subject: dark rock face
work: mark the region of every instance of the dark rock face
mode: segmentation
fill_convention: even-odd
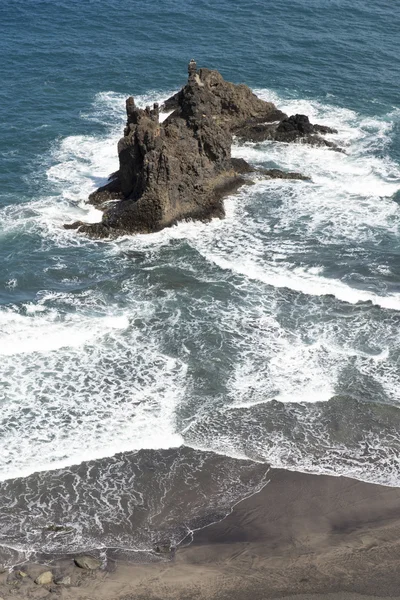
[[[253,167],[242,158],[232,158],[231,162],[233,167],[237,173],[247,174],[252,173],[260,174],[266,179],[295,179],[309,181],[310,177],[305,176],[300,173],[294,172],[287,172],[277,169],[269,169],[257,168]]]
[[[325,126],[311,124],[307,116],[298,114],[288,117],[283,114],[283,118],[274,123],[246,124],[242,127],[237,128],[235,132],[238,138],[244,141],[260,142],[269,140],[289,143],[299,141],[313,145],[324,146],[337,149],[336,144],[323,138],[318,134],[338,133],[335,129]]]
[[[274,104],[261,100],[245,85],[235,85],[225,81],[218,72],[206,69],[197,70],[196,63],[192,60],[189,64],[189,77],[185,87],[165,102],[162,108],[173,112],[163,123],[159,123],[159,106],[155,103],[153,108],[139,109],[131,96],[126,102],[127,122],[123,136],[118,144],[119,170],[110,177],[110,181],[91,195],[88,201],[104,211],[102,222],[94,224],[74,223],[66,226],[99,238],[126,233],[145,233],[160,230],[183,219],[207,219],[224,216],[223,197],[236,189],[246,181],[241,175],[254,171],[244,160],[231,159],[232,136],[237,135],[240,139],[252,141],[274,140],[281,141],[296,141],[300,139],[314,144],[329,145],[319,134],[333,132],[329,128],[312,125],[304,114],[289,117],[277,109]],[[305,177],[295,173],[284,174],[277,169],[261,172],[268,178],[275,177],[292,179]]]
[[[299,138],[303,138],[307,143],[311,143],[315,145],[326,145],[330,147],[335,147],[335,144],[326,140],[318,135],[320,133],[337,133],[337,131],[331,128],[318,125],[312,125],[306,115],[297,114],[282,120],[276,129],[274,137],[275,141],[284,141],[289,142],[298,140]]]
[[[97,559],[90,556],[81,556],[74,558],[75,565],[83,569],[90,570],[96,570],[101,567],[101,562]]]
[[[290,117],[286,118],[282,120],[277,128],[277,131],[282,133],[287,132],[294,133],[297,135],[307,135],[313,133],[313,126],[306,115],[297,114]]]

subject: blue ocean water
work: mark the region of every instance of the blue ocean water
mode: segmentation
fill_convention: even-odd
[[[400,160],[400,7],[392,0],[283,0],[279,3],[253,1],[144,2],[136,0],[14,0],[0,5],[0,401],[2,417],[0,424],[0,502],[9,506],[18,495],[20,507],[0,517],[1,544],[23,552],[40,548],[49,551],[118,545],[126,549],[150,547],[150,538],[137,538],[130,511],[120,515],[119,489],[138,481],[137,506],[156,493],[144,474],[149,465],[163,465],[163,483],[156,496],[174,495],[188,463],[199,476],[199,488],[214,512],[260,485],[259,464],[350,476],[399,486]],[[124,127],[124,99],[132,93],[140,105],[164,99],[185,83],[187,62],[193,57],[199,65],[218,69],[228,81],[247,84],[287,113],[307,113],[313,121],[334,126],[339,131],[333,138],[346,152],[272,143],[235,145],[232,153],[258,165],[301,171],[312,178],[312,183],[261,181],[226,200],[227,219],[209,224],[185,223],[157,234],[97,243],[63,229],[63,223],[78,219],[98,221],[100,215],[84,201],[118,166],[116,145]],[[69,495],[61,501],[56,492],[36,509],[39,491],[63,480],[66,490],[73,480],[70,502],[86,506],[68,517],[76,535],[66,541],[37,534],[40,523],[65,522]],[[224,485],[215,481],[211,456],[242,460],[242,468],[226,463]],[[191,498],[190,520],[207,510]],[[203,482],[202,464],[207,464],[211,481]],[[124,474],[115,474],[121,452]],[[100,497],[91,508],[87,499]]]

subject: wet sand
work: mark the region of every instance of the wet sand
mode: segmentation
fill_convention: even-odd
[[[3,598],[57,597],[67,600],[228,600],[260,600],[266,598],[293,598],[300,600],[325,597],[333,599],[355,600],[361,597],[400,598],[400,489],[368,484],[345,478],[310,475],[271,469],[269,484],[259,493],[239,503],[226,519],[197,532],[191,545],[178,549],[173,561],[143,565],[123,563],[109,564],[108,570],[87,573],[72,565],[62,565],[63,572],[72,576],[73,587],[41,588],[27,581],[13,587],[5,582],[6,573],[1,577],[0,594]]]

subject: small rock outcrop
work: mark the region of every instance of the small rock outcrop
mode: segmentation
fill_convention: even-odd
[[[243,159],[241,158],[232,158],[231,162],[236,171],[236,172],[244,174],[254,173],[255,174],[259,174],[265,179],[294,179],[306,181],[310,181],[311,178],[300,173],[296,172],[286,172],[279,169],[273,169],[256,168],[252,166]]]
[[[260,142],[268,140],[288,143],[300,141],[309,144],[319,146],[326,146],[333,149],[337,149],[336,144],[323,138],[320,134],[337,133],[337,130],[326,126],[311,124],[307,115],[296,114],[289,117],[285,116],[279,121],[274,123],[246,124],[242,127],[236,128],[236,134],[238,138],[244,141]]]
[[[99,560],[94,558],[90,556],[84,556],[76,557],[74,560],[75,564],[80,568],[88,570],[96,570],[100,568],[101,564]]]
[[[158,104],[142,109],[137,107],[132,96],[126,100],[127,121],[123,136],[118,144],[119,170],[111,176],[109,182],[91,195],[88,201],[103,211],[102,223],[86,224],[80,221],[64,226],[97,237],[106,237],[129,233],[145,233],[158,231],[183,219],[207,220],[224,216],[223,197],[248,181],[245,174],[255,171],[244,160],[231,158],[231,147],[234,135],[243,141],[257,141],[272,140],[284,142],[301,141],[316,145],[334,147],[333,143],[324,139],[321,135],[335,131],[326,127],[311,124],[305,115],[296,115],[289,117],[274,105],[259,98],[245,85],[236,85],[224,80],[219,72],[203,68],[198,70],[193,59],[188,66],[188,82],[179,92],[167,100],[161,108],[172,113],[161,123],[159,118],[160,108]],[[267,178],[308,179],[297,173],[285,173],[277,169],[263,170],[257,172]]]
[[[174,546],[167,542],[168,543],[161,543],[154,546],[154,551],[156,554],[167,555],[173,555],[176,549]]]

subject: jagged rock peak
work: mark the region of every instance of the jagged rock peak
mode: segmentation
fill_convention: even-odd
[[[188,66],[188,79],[186,84],[177,94],[166,100],[161,110],[173,112],[160,124],[160,106],[156,103],[144,109],[137,107],[132,96],[126,100],[127,119],[123,136],[118,143],[119,170],[110,177],[109,182],[91,195],[88,200],[104,211],[102,222],[95,224],[74,223],[66,226],[99,237],[129,233],[145,233],[159,230],[183,219],[207,219],[224,216],[223,197],[243,184],[253,168],[246,169],[230,158],[233,135],[244,140],[256,141],[271,140],[290,142],[300,140],[314,144],[334,146],[320,135],[334,131],[326,127],[312,125],[305,115],[288,116],[271,103],[260,99],[244,84],[237,85],[226,81],[218,71],[198,67],[193,59]],[[306,178],[297,173],[286,174],[274,169],[257,173],[266,177],[281,177],[287,179]]]

